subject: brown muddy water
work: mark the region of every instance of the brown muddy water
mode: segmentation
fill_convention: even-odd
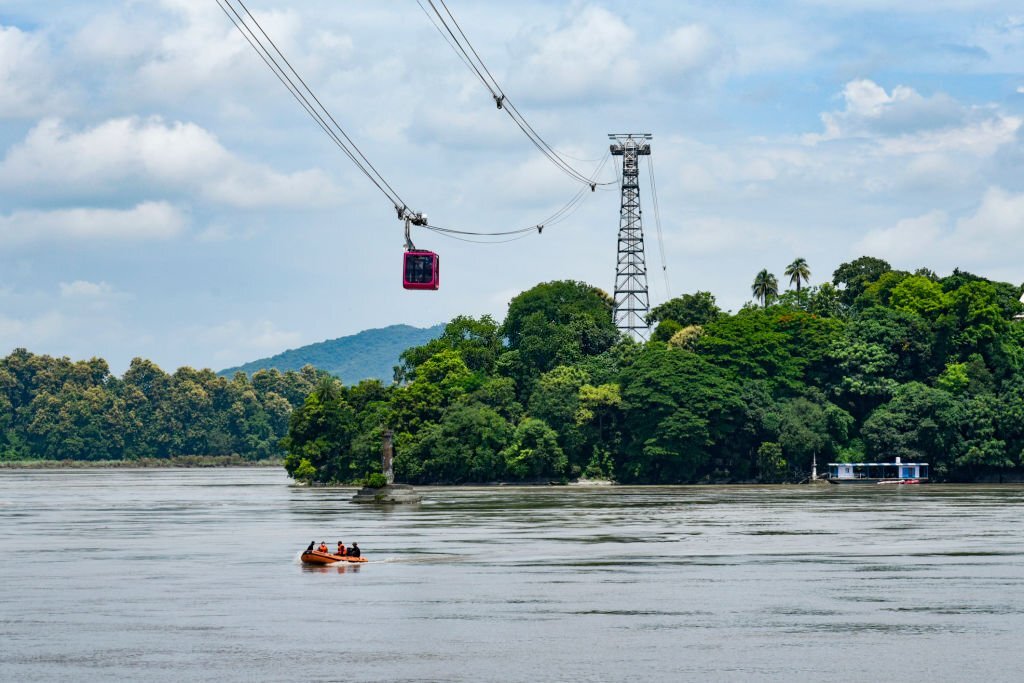
[[[388,509],[350,505],[351,490],[293,488],[280,470],[0,471],[0,681],[333,681],[735,681],[1024,681],[1024,486],[790,487],[425,488],[423,505]],[[312,540],[358,542],[372,562],[358,567],[306,569],[297,562],[298,553]]]

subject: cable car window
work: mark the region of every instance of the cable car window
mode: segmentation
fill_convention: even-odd
[[[432,255],[410,255],[406,255],[406,269],[405,278],[407,282],[418,284],[428,284],[433,282],[434,276],[434,272],[433,263],[434,259]]]

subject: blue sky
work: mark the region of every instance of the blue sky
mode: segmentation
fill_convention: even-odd
[[[417,245],[443,254],[442,290],[408,293],[400,288],[401,228],[390,206],[296,105],[211,0],[164,0],[109,2],[0,0],[0,353],[21,346],[48,354],[107,358],[117,373],[137,354],[171,369],[183,364],[221,368],[293,347],[392,323],[433,324],[463,313],[503,316],[509,297],[541,281],[574,277],[608,289],[613,287],[618,193],[594,192],[573,216],[536,237],[501,245],[466,244],[429,233],[415,235]],[[750,298],[750,282],[762,267],[779,274],[796,255],[807,258],[818,283],[843,261],[868,253],[904,267],[960,268],[1017,283],[1024,279],[1016,247],[1024,233],[1024,11],[1014,2],[945,0],[903,2],[898,12],[880,0],[760,2],[451,2],[451,7],[496,77],[536,129],[558,149],[583,160],[607,154],[607,132],[650,131],[672,294],[709,288],[725,308],[736,309]],[[435,32],[414,1],[356,2],[253,0],[247,3],[336,117],[403,197],[437,224],[471,230],[498,230],[531,225],[564,204],[577,188],[527,142]],[[667,298],[647,191],[643,193],[653,303]]]

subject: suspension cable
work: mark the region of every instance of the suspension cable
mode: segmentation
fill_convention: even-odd
[[[427,12],[421,1],[416,0],[434,25],[460,58],[471,70],[490,93],[499,108],[505,111],[515,124],[539,151],[564,173],[576,181],[588,185],[593,191],[598,186],[614,185],[615,181],[597,182],[595,173],[589,176],[578,170],[560,153],[544,140],[509,99],[468,38],[444,0],[437,0],[444,12],[440,10],[434,0],[426,0],[440,24]]]
[[[304,110],[332,141],[382,193],[394,206],[400,219],[422,217],[408,208],[407,204],[345,131],[270,37],[242,0],[215,0],[220,8],[261,59]],[[578,208],[585,196],[585,188],[581,188],[569,201],[544,220],[527,227],[513,230],[490,232],[460,230],[422,223],[421,226],[444,236],[459,239],[457,235],[488,237],[515,235],[525,237],[532,233],[542,234],[544,227],[556,224],[564,220]],[[590,189],[609,184],[595,182],[608,160],[607,154],[590,177],[582,176]],[[474,69],[483,82],[488,85],[482,71],[473,66],[468,54],[462,49],[465,63]],[[416,0],[440,33],[442,28],[435,22],[421,2]],[[480,243],[501,243],[515,240],[486,241],[463,239]],[[458,41],[454,33],[449,30],[452,39]],[[481,62],[484,73],[491,74]],[[432,0],[428,1],[437,13]],[[241,11],[232,3],[236,1]]]
[[[312,119],[371,182],[387,197],[401,217],[411,213],[403,199],[373,165],[302,78],[264,30],[258,21],[241,0],[234,0],[241,8],[241,12],[234,5],[232,0],[215,0],[220,8],[277,78]],[[250,26],[249,21],[255,26],[259,33]]]
[[[658,238],[659,248],[666,292],[667,301],[672,297],[667,266],[666,252],[660,215],[660,209],[655,180],[652,155],[646,155],[650,179],[650,190],[652,198],[652,205],[654,209],[656,227]]]
[[[433,231],[447,236],[456,235],[479,236],[497,236],[516,235],[536,232],[540,235],[544,228],[562,222],[578,209],[587,194],[587,187],[579,189],[568,202],[542,221],[526,227],[504,231],[484,232],[460,230],[433,225],[424,226]],[[611,157],[610,154],[605,156],[601,163],[595,171],[595,177],[600,173]]]

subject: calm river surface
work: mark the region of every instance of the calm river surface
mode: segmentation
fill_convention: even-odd
[[[380,509],[349,504],[351,490],[293,488],[280,470],[0,471],[0,681],[181,680],[572,681],[613,680],[660,681],[1024,681],[1024,486],[563,488],[426,489],[422,506]],[[312,539],[357,541],[372,562],[357,568],[303,569],[296,556]]]

